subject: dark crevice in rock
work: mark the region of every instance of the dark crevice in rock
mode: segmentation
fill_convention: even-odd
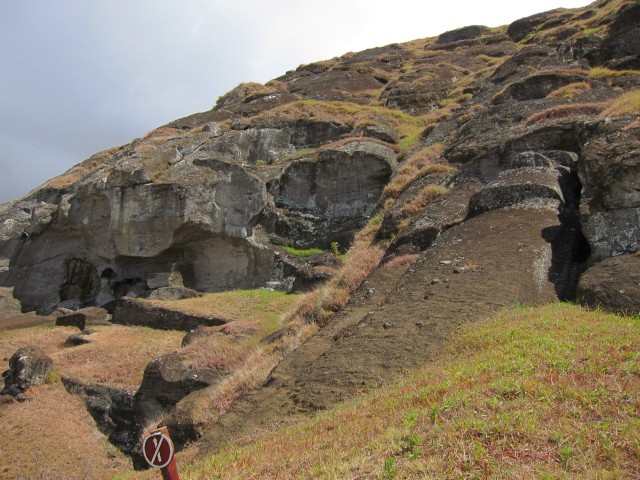
[[[574,168],[559,167],[559,183],[561,187],[565,201],[560,205],[558,217],[561,225],[547,228],[542,231],[542,236],[550,243],[552,250],[551,266],[548,272],[548,279],[554,284],[558,298],[563,301],[572,301],[576,299],[576,291],[578,280],[585,267],[590,251],[588,242],[582,231],[579,212],[582,185]]]
[[[142,468],[146,463],[140,453],[136,451],[139,435],[142,430],[142,426],[136,413],[135,392],[129,390],[116,388],[95,384],[86,384],[78,380],[63,377],[62,382],[67,391],[72,394],[80,396],[83,400],[86,408],[94,420],[100,432],[107,436],[110,442],[125,454],[131,456],[134,468]]]

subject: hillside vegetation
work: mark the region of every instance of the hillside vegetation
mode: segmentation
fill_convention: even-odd
[[[125,145],[100,152],[17,201],[0,205],[0,318],[0,354],[6,362],[21,345],[36,344],[54,361],[46,385],[30,389],[10,374],[0,404],[0,416],[11,432],[0,444],[16,462],[0,473],[2,479],[28,477],[155,478],[158,472],[125,472],[143,466],[140,439],[156,426],[167,426],[175,443],[182,476],[187,479],[224,478],[640,478],[640,65],[640,0],[598,0],[585,8],[549,10],[494,29],[473,24],[432,37],[378,47],[300,66],[265,84],[243,83],[219,98],[212,109],[170,122]],[[52,438],[39,438],[40,427],[57,413],[62,431],[73,431],[73,412],[80,410],[78,438],[60,440],[64,462],[45,474],[32,465]],[[83,473],[81,445],[105,445],[108,440],[133,462],[127,466],[107,448],[96,448],[88,461],[106,468]]]
[[[616,316],[561,303],[538,307],[515,306],[486,321],[470,324],[447,343],[446,355],[388,387],[325,412],[306,422],[274,431],[258,432],[206,460],[192,463],[179,460],[181,479],[320,478],[511,478],[529,479],[590,478],[594,479],[635,478],[640,460],[640,318]],[[119,478],[155,478],[150,473]]]

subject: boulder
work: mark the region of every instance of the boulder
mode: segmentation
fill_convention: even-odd
[[[468,26],[445,32],[438,37],[436,44],[442,44],[471,39],[479,37],[490,32],[489,28],[485,26],[474,25],[472,26]]]
[[[640,2],[635,1],[623,6],[609,27],[608,35],[604,43],[610,57],[615,58],[620,58],[628,56],[640,56]]]
[[[595,124],[583,140],[582,154],[578,167],[578,173],[583,186],[582,199],[580,209],[582,227],[591,247],[593,262],[624,254],[635,253],[640,247],[640,191],[637,187],[640,183],[640,127],[630,128],[621,128],[629,123],[629,119],[622,118]]]
[[[627,315],[640,315],[640,254],[618,256],[604,260],[590,267],[580,278],[577,289],[577,296],[583,303],[593,308],[600,308],[612,312]]]
[[[195,298],[203,296],[203,294],[194,290],[183,287],[163,287],[152,290],[145,298],[159,300],[177,300]]]
[[[226,371],[209,368],[192,368],[187,365],[183,357],[175,352],[156,359],[149,363],[145,370],[143,380],[135,396],[135,410],[143,417],[147,419],[154,418],[172,408],[183,398],[190,393],[214,384],[218,383],[228,375]]]
[[[510,99],[521,101],[545,98],[550,93],[560,87],[574,83],[585,81],[586,77],[581,75],[558,73],[542,73],[530,76],[520,81],[515,82],[510,85],[499,95],[494,98],[494,104],[502,103]]]
[[[27,346],[19,349],[12,355],[9,361],[9,369],[3,373],[5,387],[3,393],[15,391],[19,393],[25,392],[29,387],[43,384],[54,361],[39,347],[35,346]]]
[[[277,184],[273,184],[271,189],[276,209],[266,219],[265,228],[272,238],[293,238],[297,248],[329,248],[333,241],[347,246],[356,230],[364,225],[373,212],[379,198],[396,165],[396,155],[393,149],[381,143],[370,141],[354,141],[345,144],[326,148],[318,153],[317,159],[303,159],[295,161],[285,169]]]
[[[86,316],[82,313],[73,313],[60,316],[56,319],[56,326],[69,326],[78,328],[80,330],[84,330],[86,323]]]
[[[519,19],[511,23],[507,29],[507,33],[514,42],[519,42],[524,39],[530,34],[534,32],[535,28],[547,22],[555,16],[557,15],[558,11],[553,9],[552,11],[544,12]]]
[[[557,210],[559,206],[564,200],[564,195],[560,183],[560,174],[557,170],[548,168],[519,168],[503,172],[496,181],[492,182],[484,188],[472,196],[469,203],[469,216],[475,216],[488,211],[505,208],[516,208],[530,207]]]

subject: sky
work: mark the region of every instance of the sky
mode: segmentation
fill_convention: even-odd
[[[573,8],[589,4],[588,0],[538,0],[534,2],[483,0],[322,0],[149,0],[1,0],[0,27],[0,203],[23,196],[32,189],[101,150],[126,143],[174,119],[212,108],[218,98],[241,82],[265,82],[303,64],[387,44],[428,37],[470,24],[500,26],[525,16],[558,7]]]

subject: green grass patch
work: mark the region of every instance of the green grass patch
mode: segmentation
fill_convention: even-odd
[[[325,253],[325,250],[320,249],[316,248],[302,249],[297,249],[293,247],[283,246],[282,249],[294,255],[302,257],[308,257],[319,254]]]
[[[640,319],[608,315],[565,304],[554,304],[537,308],[514,307],[488,321],[467,325],[435,362],[389,387],[321,414],[308,422],[258,436],[241,446],[231,446],[200,463],[183,465],[180,476],[186,480],[209,478],[520,478],[634,478],[640,458]]]
[[[607,68],[601,67],[594,67],[589,70],[588,75],[590,78],[598,80],[607,80],[618,77],[628,75],[640,75],[640,70],[612,70]]]

